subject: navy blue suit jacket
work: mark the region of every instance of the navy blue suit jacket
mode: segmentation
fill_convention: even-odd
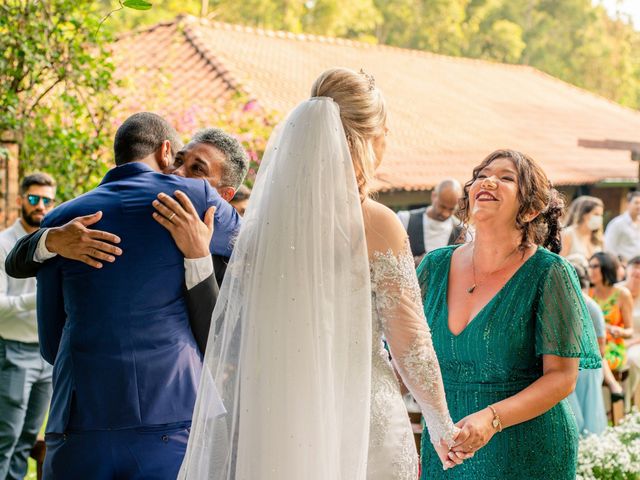
[[[201,358],[189,325],[184,295],[184,259],[167,231],[152,218],[152,202],[160,191],[172,195],[177,188],[188,194],[200,216],[211,205],[217,206],[212,253],[228,256],[231,252],[230,244],[239,227],[239,218],[234,209],[227,203],[204,181],[157,173],[143,163],[134,162],[113,169],[107,174],[99,187],[56,208],[45,217],[43,227],[59,226],[76,217],[103,210],[103,219],[93,227],[120,235],[123,253],[113,264],[105,263],[102,269],[95,269],[82,263],[58,257],[43,264],[38,273],[37,305],[40,346],[43,358],[54,365],[53,394],[47,431],[54,432],[133,428],[141,426],[191,421],[201,369]]]

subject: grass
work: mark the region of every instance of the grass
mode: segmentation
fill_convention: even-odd
[[[35,459],[29,458],[28,461],[28,469],[26,477],[25,475],[25,480],[37,480],[37,467]],[[44,434],[48,418],[48,411],[40,431],[39,436],[44,438]]]
[[[36,461],[31,458],[29,458],[29,462],[27,475],[25,476],[25,480],[37,480]]]

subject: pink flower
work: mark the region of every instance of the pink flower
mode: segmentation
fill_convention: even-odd
[[[257,109],[258,107],[258,102],[255,100],[250,100],[245,104],[243,108],[243,112],[251,112]]]

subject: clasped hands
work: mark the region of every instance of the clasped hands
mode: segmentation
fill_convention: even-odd
[[[493,412],[488,408],[479,411],[469,415],[458,422],[455,425],[459,430],[454,442],[453,446],[449,447],[446,442],[442,441],[434,447],[442,463],[445,470],[461,464],[466,460],[472,458],[477,451],[488,443],[496,432],[496,430],[493,426]]]

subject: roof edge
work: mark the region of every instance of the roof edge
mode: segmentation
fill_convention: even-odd
[[[251,95],[246,86],[240,83],[205,46],[201,44],[196,31],[190,26],[199,25],[246,33],[258,34],[263,36],[344,46],[402,52],[406,54],[425,57],[435,57],[458,63],[471,63],[487,65],[495,67],[523,70],[528,70],[535,74],[563,84],[597,99],[603,100],[612,105],[623,109],[635,114],[640,114],[638,110],[621,104],[604,96],[563,80],[534,66],[523,64],[512,64],[489,60],[439,54],[423,50],[380,44],[373,44],[345,38],[325,36],[307,33],[295,33],[287,31],[266,29],[244,25],[215,21],[186,14],[180,14],[170,21],[161,22],[149,27],[145,27],[128,32],[118,36],[117,40],[142,33],[150,32],[158,28],[184,25],[186,38],[211,67],[221,76],[231,89]]]
[[[401,52],[412,55],[428,57],[435,57],[445,59],[454,62],[487,64],[496,67],[501,67],[517,69],[527,69],[534,68],[527,65],[505,63],[491,60],[465,57],[459,57],[435,53],[428,51],[382,44],[378,43],[368,43],[356,40],[338,37],[325,36],[308,33],[297,33],[281,30],[273,30],[239,24],[235,24],[201,18],[190,15],[181,15],[177,18],[201,25],[231,31],[261,35],[268,37],[329,44],[331,45],[348,46],[362,48]]]
[[[231,90],[251,95],[247,87],[239,82],[223,64],[204,44],[197,30],[193,29],[191,25],[193,17],[185,16],[178,22],[178,26],[184,26],[182,33],[187,41],[192,46],[211,68],[215,71]]]

